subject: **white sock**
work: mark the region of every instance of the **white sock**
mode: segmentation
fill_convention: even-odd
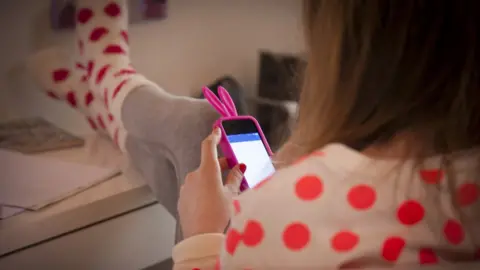
[[[136,73],[130,62],[127,27],[128,19],[127,0],[83,0],[78,3],[77,18],[77,24],[76,28],[78,49],[80,57],[80,62],[87,66],[87,74],[89,86],[97,95],[101,97],[110,113],[118,120],[120,125],[123,125],[121,110],[124,99],[130,92],[136,89],[140,86],[150,85],[152,89],[156,89],[162,91],[156,84],[146,79],[143,75]]]
[[[85,116],[92,129],[104,134],[108,134],[121,149],[123,149],[126,135],[124,130],[116,121],[113,115],[110,114],[96,94],[90,90],[86,81],[82,79],[82,74],[77,70],[82,70],[85,68],[77,63],[74,64],[67,51],[56,47],[55,47],[38,52],[28,59],[27,67],[29,72],[39,84],[41,89],[49,96],[54,99],[66,102],[74,109],[78,111]]]

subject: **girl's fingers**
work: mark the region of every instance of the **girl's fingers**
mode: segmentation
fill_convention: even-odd
[[[209,167],[211,168],[215,168],[217,164],[218,160],[217,146],[220,141],[221,136],[221,132],[219,128],[215,128],[212,132],[207,138],[203,140],[202,144],[201,153],[201,160],[200,167],[205,169]]]
[[[234,194],[238,194],[240,189],[240,185],[242,181],[244,174],[246,170],[246,165],[242,163],[241,164],[237,164],[228,174],[225,182],[225,186],[226,186],[228,190]]]
[[[230,169],[226,158],[224,157],[220,158],[219,157],[218,161],[220,165],[220,167],[222,171]]]

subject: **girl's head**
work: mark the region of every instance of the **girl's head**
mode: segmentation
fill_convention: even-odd
[[[480,1],[423,0],[306,0],[305,5],[305,18],[308,59],[300,101],[298,125],[291,140],[300,145],[304,154],[332,142],[340,142],[360,150],[373,146],[387,146],[398,138],[405,141],[413,155],[422,156],[456,151],[480,146]]]

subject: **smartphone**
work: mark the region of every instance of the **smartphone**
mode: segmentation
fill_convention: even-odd
[[[272,153],[263,133],[256,119],[250,116],[238,116],[229,118],[221,118],[218,124],[221,128],[222,132],[222,139],[220,146],[230,166],[234,166],[239,163],[244,163],[247,167],[240,190],[242,191],[247,188],[252,188],[266,178],[274,173],[275,169],[272,163],[271,158]]]

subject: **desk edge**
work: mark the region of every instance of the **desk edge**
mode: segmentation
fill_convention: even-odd
[[[107,220],[157,203],[148,186],[143,186],[101,200],[66,211],[36,222],[22,226],[0,230],[0,259],[14,253],[37,245],[62,236],[94,225]],[[87,220],[85,216],[89,217]]]

